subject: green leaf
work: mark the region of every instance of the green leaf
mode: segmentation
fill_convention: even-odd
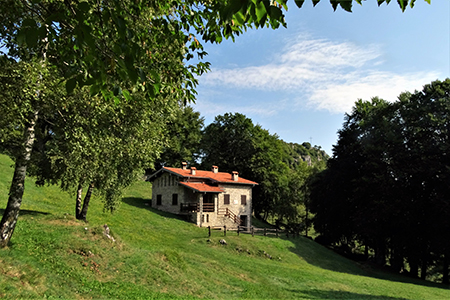
[[[130,101],[131,99],[131,95],[129,91],[127,90],[122,90],[122,93],[124,97],[126,100],[126,101]]]
[[[93,96],[97,95],[100,91],[101,90],[101,86],[98,84],[93,84],[92,86],[91,84],[90,91],[90,95]]]
[[[244,1],[238,0],[232,0],[231,2],[230,0],[229,8],[232,14],[234,14],[239,11],[243,8],[245,8],[246,9],[248,5],[248,0]]]
[[[405,11],[406,8],[408,3],[408,0],[397,0],[398,3],[401,8],[402,11]]]
[[[340,6],[345,10],[348,12],[352,12],[352,1],[345,0],[343,1],[341,0],[340,2]]]
[[[65,84],[67,94],[72,94],[77,84],[77,80],[74,76],[74,78],[72,78],[66,81],[66,86]]]
[[[20,46],[25,46],[26,44],[26,39],[27,37],[26,30],[22,29],[18,31],[17,38],[17,44]]]
[[[338,0],[330,0],[330,2],[332,6],[334,11],[336,11],[336,10],[338,6],[340,1]]]
[[[34,19],[28,18],[23,20],[22,25],[24,27],[37,27],[36,21]]]
[[[243,14],[240,11],[234,15],[234,19],[233,19],[235,23],[236,24],[240,26],[244,25],[245,21],[245,18]]]
[[[295,2],[298,8],[301,8],[305,1],[306,0],[295,0]]]
[[[38,36],[38,40],[41,40],[47,37],[47,30],[45,26],[42,26],[38,28],[37,31]]]
[[[30,28],[29,28],[26,33],[26,43],[28,47],[32,48],[36,46],[38,41],[38,28],[34,27]]]
[[[275,6],[270,6],[269,11],[269,15],[271,19],[276,19],[274,20],[282,21],[283,15],[281,9]]]
[[[255,11],[257,18],[258,23],[267,13],[266,8],[262,1],[258,1],[255,6]]]
[[[89,3],[87,2],[80,2],[78,5],[78,9],[83,12],[87,12],[89,11],[91,7]]]

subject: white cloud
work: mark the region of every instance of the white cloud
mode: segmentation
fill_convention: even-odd
[[[408,91],[412,92],[416,90],[420,90],[425,83],[438,79],[438,74],[433,72],[400,75],[389,72],[384,72],[370,71],[364,74],[354,73],[349,75],[343,83],[328,83],[325,87],[314,89],[306,106],[313,108],[327,110],[333,113],[350,112],[355,101],[359,99],[369,100],[373,97],[377,96],[388,101],[395,101],[401,92]]]
[[[211,117],[228,112],[233,113],[240,113],[246,115],[252,115],[254,114],[265,117],[275,115],[280,109],[284,109],[286,104],[285,101],[274,103],[270,105],[259,106],[251,105],[237,105],[234,103],[224,103],[218,104],[214,102],[207,100],[203,99],[202,101],[198,101],[195,105],[195,110],[201,111],[203,115]]]
[[[322,39],[312,39],[301,35],[293,42],[289,44],[269,63],[265,65],[230,69],[214,69],[200,79],[202,85],[211,86],[225,86],[235,89],[244,89],[266,91],[273,91],[290,94],[292,98],[296,99],[297,105],[318,110],[327,110],[333,113],[349,112],[355,101],[360,98],[367,100],[375,96],[393,101],[401,92],[421,89],[422,85],[438,78],[437,72],[400,74],[381,70],[383,66],[383,54],[378,45],[371,45],[362,47],[348,42],[340,43]],[[269,109],[280,111],[285,105],[275,105]],[[257,108],[259,114],[266,114],[269,108]]]

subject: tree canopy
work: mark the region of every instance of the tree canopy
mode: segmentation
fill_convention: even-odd
[[[28,1],[4,0],[0,9],[2,24],[0,28],[0,38],[8,49],[8,54],[21,59],[31,56],[41,55],[44,50],[48,55],[48,59],[59,66],[67,80],[66,87],[70,93],[77,86],[90,85],[93,95],[101,91],[106,98],[129,97],[129,92],[137,88],[143,89],[150,98],[160,93],[178,93],[178,99],[194,100],[196,80],[192,74],[199,75],[208,70],[209,65],[201,61],[206,53],[203,48],[201,41],[219,43],[225,38],[233,38],[250,27],[265,27],[277,28],[281,25],[286,26],[283,11],[288,9],[288,0],[271,1],[267,0],[242,1],[238,0],[219,0],[213,1],[191,0],[156,1],[144,0],[113,0],[103,1],[89,0],[77,1],[42,0]],[[339,7],[351,12],[353,3],[362,4],[362,0],[334,0],[329,2],[335,10]],[[408,6],[413,7],[416,0],[397,0],[403,12]],[[305,0],[295,0],[295,5],[301,9]],[[200,58],[200,62],[192,64],[187,63],[194,57]],[[377,0],[378,5],[391,2],[389,0]],[[321,0],[312,0],[314,6]]]

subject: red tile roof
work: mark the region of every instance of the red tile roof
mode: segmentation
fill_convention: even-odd
[[[239,177],[238,181],[234,181],[230,173],[221,172],[215,173],[211,171],[196,170],[196,175],[192,175],[190,169],[184,170],[180,168],[163,167],[163,170],[165,170],[183,177],[186,178],[190,177],[191,178],[209,179],[215,182],[222,183],[237,184],[256,185],[259,183]]]
[[[223,190],[219,187],[212,186],[204,183],[196,182],[180,182],[178,183],[189,188],[195,191],[200,192],[205,192],[220,193],[225,191]]]

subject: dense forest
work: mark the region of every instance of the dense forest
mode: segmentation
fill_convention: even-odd
[[[347,114],[332,156],[328,161],[327,168],[316,176],[311,185],[309,207],[315,215],[313,219],[315,230],[322,235],[317,240],[350,255],[360,253],[380,265],[388,264],[395,272],[406,273],[414,277],[419,276],[423,279],[430,278],[440,280],[444,283],[449,284],[450,235],[450,188],[449,184],[450,174],[450,78],[442,82],[438,81],[425,85],[422,91],[408,92],[402,93],[395,102],[389,102],[375,97],[370,101],[357,101],[351,114]]]

